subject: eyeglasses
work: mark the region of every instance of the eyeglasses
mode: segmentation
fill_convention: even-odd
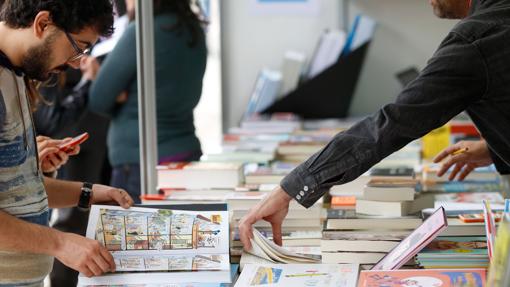
[[[76,42],[68,32],[65,32],[65,34],[72,46],[76,52],[76,55],[75,55],[68,59],[68,62],[72,62],[76,61],[89,54],[91,49],[90,47],[87,48],[83,50],[80,48]]]

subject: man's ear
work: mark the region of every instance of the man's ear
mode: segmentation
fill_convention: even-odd
[[[34,19],[33,26],[32,24],[33,28],[34,35],[38,38],[43,38],[45,33],[49,33],[50,29],[52,23],[51,16],[49,11],[40,11],[36,16]]]

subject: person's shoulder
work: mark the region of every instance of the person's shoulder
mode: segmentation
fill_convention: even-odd
[[[452,32],[460,36],[469,42],[475,42],[482,39],[493,36],[500,33],[510,33],[510,20],[506,13],[510,13],[510,7],[504,11],[500,10],[482,11],[466,18],[460,21],[452,30]]]

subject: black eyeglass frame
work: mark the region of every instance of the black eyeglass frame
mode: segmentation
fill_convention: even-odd
[[[69,41],[76,52],[77,54],[68,59],[67,62],[73,62],[78,60],[85,56],[90,54],[91,48],[89,47],[83,50],[81,49],[73,38],[68,32],[64,32]]]

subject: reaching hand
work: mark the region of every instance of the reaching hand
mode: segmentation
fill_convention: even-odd
[[[118,204],[124,208],[128,208],[132,206],[134,202],[130,195],[124,190],[111,187],[103,185],[95,184],[94,183],[93,188],[91,204],[100,203],[108,203],[113,202]]]
[[[272,192],[252,208],[248,214],[240,220],[239,227],[240,237],[245,249],[250,251],[252,247],[250,241],[253,237],[252,228],[253,224],[262,219],[270,223],[272,227],[273,239],[275,243],[281,246],[282,244],[282,224],[288,212],[291,197],[280,187],[278,187]]]
[[[451,167],[456,165],[449,176],[449,180],[454,180],[458,174],[458,180],[463,180],[476,168],[491,165],[492,161],[486,142],[483,140],[479,141],[461,141],[445,149],[434,158],[434,162],[437,163],[441,162],[445,158],[450,157],[442,165],[440,169],[437,173],[438,177],[444,175]],[[454,154],[455,152],[464,148],[468,149],[464,152],[459,154]]]
[[[84,274],[86,277],[98,276],[104,273],[115,271],[115,263],[113,258],[109,251],[97,241],[74,234],[61,232],[57,238],[59,243],[57,249],[53,255],[65,265]]]
[[[71,138],[60,140],[51,139],[51,138],[43,136],[39,136],[36,138],[38,149],[38,153],[41,170],[45,173],[51,173],[58,170],[62,166],[66,164],[70,156],[76,155],[81,151],[79,146],[74,147],[70,152],[64,152],[59,149],[58,146],[72,140]]]

